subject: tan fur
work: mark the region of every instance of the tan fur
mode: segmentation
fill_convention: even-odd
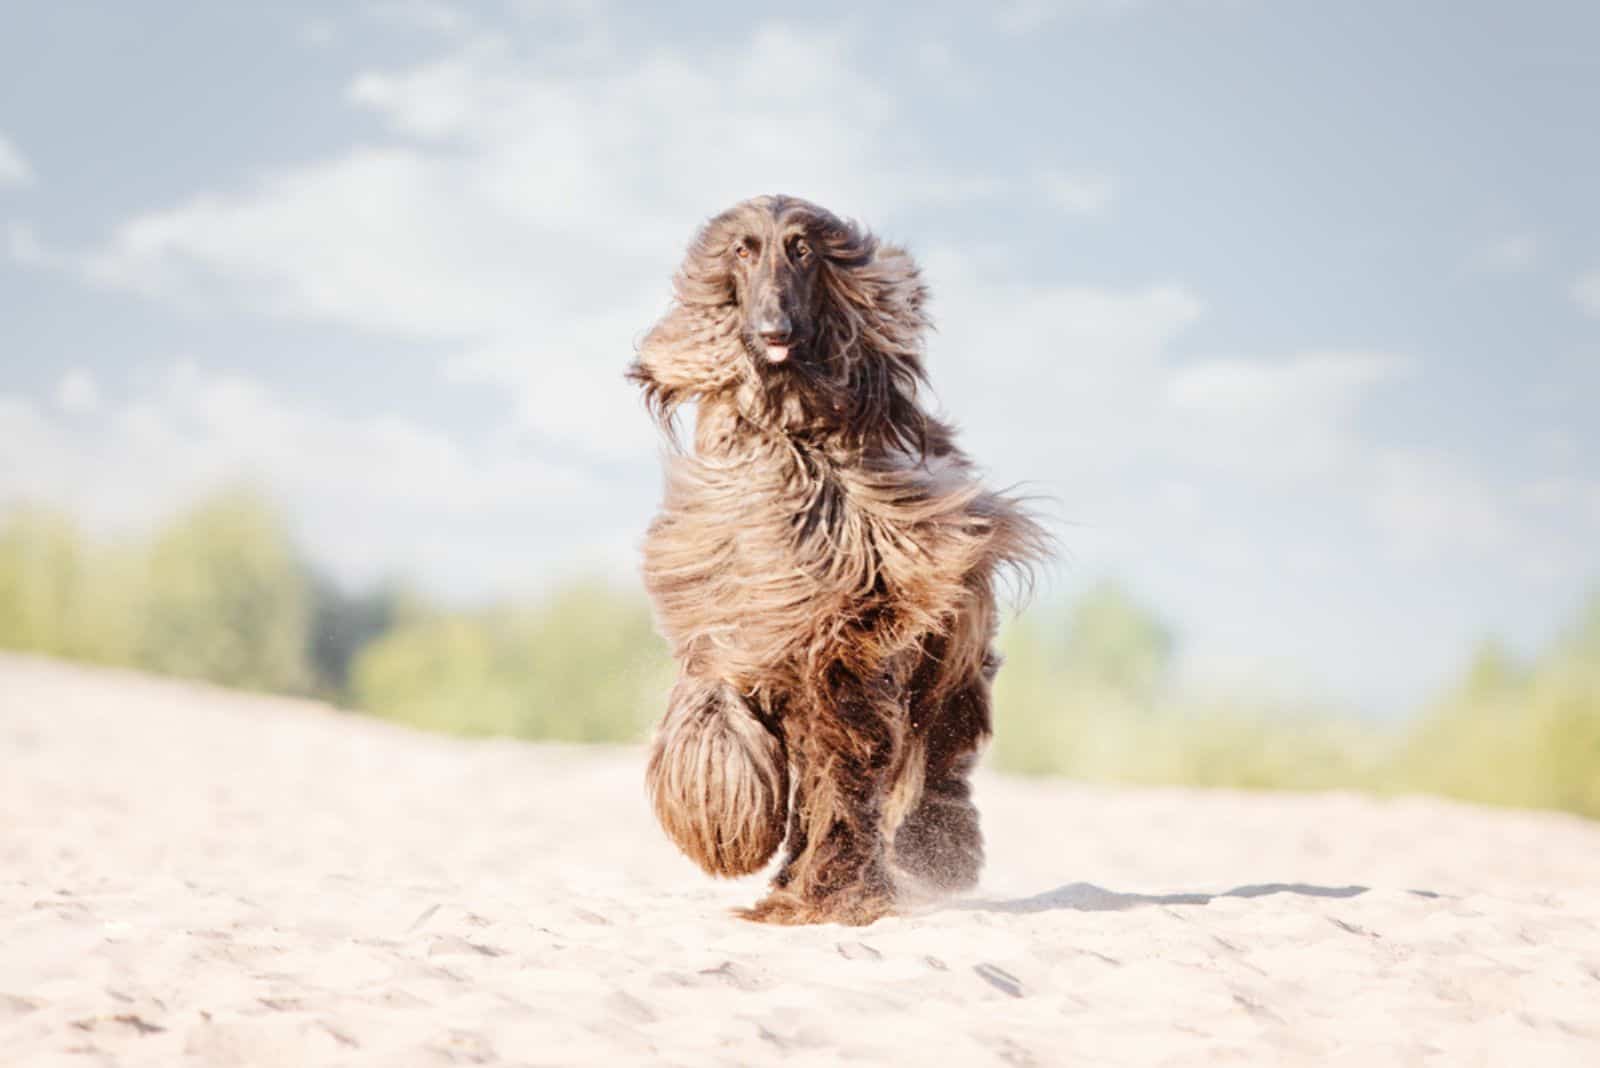
[[[754,872],[767,862],[783,841],[789,786],[787,761],[779,738],[763,727],[726,686],[685,677],[675,687],[667,712],[653,740],[646,774],[651,801],[662,825],[710,875],[737,876]]]
[[[648,778],[660,823],[686,853],[714,874],[738,874],[762,863],[787,833],[788,854],[769,898],[749,915],[776,922],[869,921],[893,906],[889,861],[945,886],[975,880],[982,844],[964,779],[988,733],[996,572],[1010,565],[1024,578],[1048,540],[1014,500],[984,488],[947,427],[918,403],[926,292],[910,256],[806,202],[778,197],[747,201],[709,223],[698,235],[676,280],[676,303],[643,341],[632,371],[675,447],[666,457],[665,497],[644,545],[644,580],[683,675],[653,749]],[[753,354],[729,264],[731,242],[762,227],[803,231],[821,256],[819,326],[806,364],[774,371]],[[697,406],[693,449],[677,444],[673,415],[687,401]],[[794,800],[787,831],[773,792],[780,780],[793,781]]]

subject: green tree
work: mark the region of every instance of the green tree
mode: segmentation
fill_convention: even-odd
[[[1453,700],[1480,706],[1490,702],[1503,700],[1521,693],[1527,683],[1528,672],[1500,641],[1490,639],[1481,642],[1473,654],[1452,696]]]
[[[1060,663],[1064,673],[1146,704],[1154,700],[1168,682],[1174,654],[1174,641],[1168,627],[1117,583],[1104,581],[1089,589],[1075,601],[1067,617]]]
[[[1457,683],[1420,718],[1397,753],[1387,780],[1392,789],[1429,791],[1486,803],[1560,808],[1600,818],[1600,597],[1598,593],[1582,608],[1571,626],[1524,670],[1491,643],[1480,648]]]
[[[307,662],[310,599],[305,574],[283,523],[266,501],[248,488],[233,488],[204,501],[160,532],[148,550],[148,581],[137,654],[139,665],[151,670],[243,688],[282,692],[304,692],[312,678]]]
[[[510,607],[462,615],[428,615],[399,626],[360,652],[351,675],[357,707],[413,725],[477,735],[496,734],[569,741],[610,742],[636,740],[664,697],[670,670],[664,647],[655,634],[647,608],[640,599],[592,581],[566,586],[532,608]]]
[[[123,551],[97,551],[85,545],[71,519],[57,512],[25,507],[12,513],[0,528],[0,647],[106,663],[129,664],[136,632],[141,570],[136,555]]]
[[[71,519],[59,513],[26,507],[12,514],[0,530],[0,645],[17,650],[63,655],[72,647],[83,594],[85,559],[79,535]]]

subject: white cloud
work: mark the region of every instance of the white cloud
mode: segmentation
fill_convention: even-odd
[[[440,0],[371,0],[364,7],[370,15],[383,20],[438,34],[452,34],[467,31],[474,24],[463,8]]]
[[[1204,310],[1201,301],[1185,287],[1169,283],[1122,291],[1086,285],[1043,284],[971,253],[935,248],[922,257],[933,295],[931,309],[938,328],[928,344],[934,390],[971,434],[972,449],[1004,480],[1045,480],[1071,485],[1074,497],[1085,491],[1086,480],[1110,488],[1117,480],[1109,468],[1128,462],[1149,446],[1143,430],[1152,420],[1152,406],[1171,347]],[[1120,464],[1108,465],[1097,448],[1120,449]]]
[[[664,306],[671,269],[696,225],[714,211],[756,192],[788,191],[885,226],[914,206],[992,195],[998,184],[983,175],[941,174],[895,138],[895,99],[856,63],[853,41],[846,35],[769,25],[725,59],[664,52],[594,58],[589,38],[578,71],[566,71],[563,53],[530,63],[495,38],[471,34],[440,59],[397,71],[368,71],[350,81],[348,101],[375,114],[390,131],[389,144],[358,146],[334,158],[274,172],[245,189],[208,194],[127,220],[84,263],[89,277],[102,284],[212,307],[247,307],[269,314],[444,342],[451,377],[511,387],[529,428],[585,449],[615,453],[621,439],[613,425],[632,344]]]
[[[1558,474],[1543,476],[1526,487],[1525,497],[1531,506],[1577,516],[1593,537],[1600,538],[1600,479]]]
[[[80,368],[73,368],[61,377],[56,390],[56,402],[61,411],[73,415],[91,415],[99,407],[100,393],[96,380],[90,372]]]
[[[1109,176],[1089,173],[1048,172],[1039,176],[1038,183],[1046,200],[1061,210],[1070,214],[1085,215],[1101,214],[1110,204],[1116,193],[1116,184]]]
[[[1039,282],[978,253],[945,247],[928,250],[920,256],[934,293],[933,313],[940,330],[932,340],[936,362],[944,351],[968,365],[986,372],[997,365],[1006,372],[1039,374],[1070,382],[1083,382],[1085,369],[1094,378],[1119,366],[1146,366],[1161,359],[1166,348],[1204,311],[1202,301],[1186,287],[1169,283],[1128,290],[1092,286]]]
[[[1435,450],[1410,447],[1374,449],[1367,497],[1371,520],[1387,539],[1387,547],[1395,557],[1409,566],[1474,561],[1521,581],[1571,582],[1574,576],[1591,579],[1595,561],[1593,546],[1600,540],[1600,482],[1591,477],[1557,473],[1522,474],[1513,481],[1498,481],[1460,458]]]
[[[752,193],[786,191],[807,196],[887,232],[916,209],[1023,191],[1077,213],[1101,210],[1115,191],[1110,179],[1082,172],[1016,180],[936,168],[896,135],[901,103],[846,33],[768,25],[714,58],[661,51],[624,56],[601,35],[581,35],[580,55],[557,52],[532,63],[498,39],[468,32],[437,59],[401,69],[366,71],[349,81],[347,101],[379,118],[389,136],[321,161],[279,170],[242,189],[206,194],[126,221],[85,264],[98,283],[207,307],[238,308],[432,341],[440,347],[445,378],[500,389],[535,440],[650,469],[652,432],[621,373],[638,338],[667,303],[669,274],[695,226],[711,212]],[[1198,297],[1181,285],[1160,283],[1126,290],[1044,283],[989,264],[972,249],[926,254],[941,332],[932,340],[935,384],[974,434],[973,449],[1007,479],[1093,479],[1097,519],[1121,508],[1119,467],[1095,459],[1077,444],[1088,439],[1142,454],[1156,447],[1129,431],[1155,422],[1169,344],[1202,312]]]
[[[939,330],[930,343],[934,386],[967,432],[965,441],[1001,482],[1023,481],[1055,501],[1048,510],[1069,521],[1072,571],[1132,570],[1143,573],[1159,561],[1183,560],[1189,574],[1168,580],[1173,605],[1190,603],[1174,590],[1206,592],[1252,581],[1267,566],[1299,583],[1329,583],[1327,564],[1348,550],[1329,528],[1296,524],[1294,514],[1322,508],[1325,523],[1367,524],[1383,550],[1408,559],[1459,520],[1479,533],[1452,536],[1459,553],[1479,555],[1538,535],[1534,527],[1502,530],[1485,521],[1484,494],[1468,474],[1435,458],[1428,465],[1388,455],[1360,421],[1374,392],[1415,372],[1411,358],[1381,351],[1315,350],[1275,358],[1180,360],[1188,333],[1204,312],[1203,302],[1185,287],[1169,284],[1124,291],[1028,282],[981,258],[938,249],[925,257]],[[1264,507],[1271,518],[1240,519],[1239,509]],[[1204,623],[1215,628],[1223,611],[1212,603]],[[1438,474],[1440,491],[1429,493],[1428,471]]]
[[[1233,418],[1250,417],[1260,412],[1308,406],[1329,399],[1343,407],[1353,390],[1390,376],[1398,361],[1383,354],[1330,352],[1309,354],[1279,364],[1236,360],[1215,361],[1185,366],[1174,373],[1168,384],[1168,400],[1176,409]]]
[[[1395,450],[1378,456],[1370,503],[1373,519],[1403,559],[1415,562],[1436,560],[1445,553],[1478,556],[1499,552],[1514,540],[1514,525],[1507,502],[1456,462],[1440,455],[1410,450]]]
[[[26,186],[32,184],[34,177],[33,170],[28,162],[14,145],[4,134],[0,132],[0,188],[8,186]]]
[[[1145,6],[1148,0],[1010,0],[996,8],[994,15],[996,25],[1005,32],[1019,34],[1035,31],[1061,18],[1080,16],[1111,16],[1131,12]]]
[[[296,34],[301,43],[313,49],[323,49],[332,45],[338,39],[338,28],[336,23],[329,18],[317,16],[308,18],[299,24]]]
[[[643,524],[611,490],[584,473],[538,459],[516,437],[490,436],[474,443],[390,414],[350,420],[285,398],[251,378],[180,362],[131,395],[109,398],[84,371],[69,374],[56,389],[56,411],[25,396],[0,394],[0,507],[20,501],[43,501],[67,508],[100,533],[140,532],[219,484],[244,476],[262,484],[289,509],[314,559],[353,582],[394,572],[422,575],[449,589],[490,593],[537,581],[553,562],[570,562],[596,541],[613,549],[614,531]],[[93,421],[73,418],[94,410]]]
[[[1592,270],[1578,277],[1572,285],[1572,297],[1582,311],[1589,316],[1600,318],[1600,270]]]
[[[917,63],[923,70],[936,77],[947,78],[956,74],[959,70],[955,51],[947,40],[929,38],[919,41],[913,53]]]
[[[1178,363],[1184,334],[1203,314],[1203,302],[1186,287],[1170,284],[1123,291],[1087,286],[1042,285],[1029,281],[996,281],[1007,276],[972,257],[938,250],[925,257],[939,330],[931,342],[933,381],[1003,478],[1052,480],[1081,507],[1136,523],[1130,508],[1148,519],[1150,502],[1126,500],[1129,467],[1145,462],[1162,470],[1270,484],[1301,477],[1347,472],[1367,462],[1357,414],[1372,390],[1408,372],[1409,361],[1392,353],[1317,350],[1277,359],[1224,359]]]
[[[1221,10],[1237,8],[1249,4],[1253,0],[1004,0],[991,9],[993,25],[1003,33],[1018,35],[1039,31],[1058,21],[1105,19],[1134,15],[1158,7],[1184,7],[1208,10]]]
[[[39,242],[31,227],[21,221],[13,221],[7,224],[6,235],[6,250],[12,261],[25,266],[36,266],[48,262],[48,255]]]
[[[504,230],[470,193],[470,176],[412,149],[359,149],[327,163],[274,175],[242,194],[200,196],[176,208],[137,217],[118,227],[109,245],[87,261],[90,277],[103,284],[181,299],[220,288],[236,300],[283,317],[338,323],[379,332],[418,337],[461,337],[503,329],[523,318],[523,292],[540,293],[520,267],[529,261],[526,235]]]
[[[1471,270],[1482,273],[1509,274],[1524,272],[1533,266],[1538,257],[1540,249],[1538,238],[1532,234],[1523,233],[1510,235],[1484,245],[1474,251],[1467,261],[1467,267]]]
[[[1407,362],[1391,354],[1335,351],[1303,354],[1276,361],[1218,360],[1184,366],[1172,372],[1165,383],[1165,397],[1171,420],[1166,429],[1174,438],[1177,454],[1192,462],[1268,478],[1297,478],[1330,474],[1361,458],[1363,439],[1354,424],[1355,413],[1368,390],[1404,372]]]

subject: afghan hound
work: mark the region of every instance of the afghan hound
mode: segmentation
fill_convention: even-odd
[[[644,337],[629,372],[668,438],[663,502],[643,546],[643,579],[681,671],[650,750],[646,779],[656,816],[679,848],[713,876],[738,876],[758,871],[782,845],[786,852],[766,898],[740,915],[764,922],[867,924],[893,910],[897,871],[941,891],[975,885],[984,847],[968,778],[991,731],[990,686],[1000,662],[993,649],[998,571],[1010,565],[1023,577],[1048,548],[1048,536],[1015,499],[985,489],[946,425],[919,403],[927,290],[910,255],[811,203],[787,196],[763,196],[738,204],[702,227],[675,277],[673,306]],[[674,414],[693,402],[693,447],[679,442]]]

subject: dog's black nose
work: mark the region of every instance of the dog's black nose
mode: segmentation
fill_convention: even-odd
[[[782,312],[771,312],[762,316],[758,323],[758,333],[763,342],[770,344],[787,344],[792,337],[793,327],[790,318]]]

